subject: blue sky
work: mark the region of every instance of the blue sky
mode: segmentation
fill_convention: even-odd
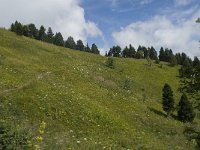
[[[118,31],[119,32],[121,31],[129,25],[133,23],[142,22],[140,23],[150,20],[156,16],[165,17],[169,21],[175,26],[181,26],[177,22],[184,20],[192,20],[193,15],[200,15],[199,11],[200,5],[200,1],[198,0],[140,0],[103,0],[99,1],[89,0],[85,0],[80,2],[85,11],[85,15],[86,19],[94,21],[97,25],[102,31],[109,46],[113,45],[118,44],[124,47],[124,45],[119,42],[116,42],[115,38],[113,37],[113,33]],[[186,49],[182,50],[177,49],[177,47],[169,46],[171,48],[176,48],[175,51],[187,51]],[[193,38],[198,40],[199,36],[197,35],[193,35],[198,37]],[[102,44],[98,39],[96,39],[97,43]],[[168,44],[160,45],[161,46],[168,46]],[[200,54],[195,52],[192,54]],[[136,43],[135,47],[139,46]],[[151,46],[148,43],[147,46]],[[124,36],[125,40],[127,38]],[[88,40],[93,40],[92,38]],[[157,50],[158,48],[160,46],[157,46]],[[151,44],[154,46],[154,43]]]
[[[153,46],[159,51],[161,46],[173,49],[174,52],[184,52],[191,56],[200,56],[200,53],[198,40],[200,40],[200,24],[195,23],[195,21],[200,15],[200,0],[28,0],[0,0],[0,27],[4,27],[9,28],[10,24],[16,20],[22,22],[23,24],[34,23],[39,28],[41,24],[47,28],[52,27],[54,32],[61,32],[66,40],[68,36],[73,36],[75,40],[82,39],[86,45],[87,41],[89,44],[96,43],[101,50],[102,55],[114,45],[119,45],[123,48],[127,45],[132,44],[137,49],[138,45]]]

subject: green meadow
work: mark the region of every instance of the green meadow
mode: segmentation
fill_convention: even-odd
[[[0,29],[0,118],[12,126],[12,130],[22,130],[26,131],[29,137],[31,147],[38,143],[35,140],[41,122],[46,122],[46,127],[42,136],[43,140],[39,144],[41,149],[64,150],[68,149],[77,150],[99,149],[116,150],[180,150],[187,150],[194,149],[195,145],[195,141],[188,141],[183,132],[185,128],[190,125],[181,122],[171,117],[166,117],[162,109],[162,88],[166,82],[173,88],[176,105],[180,98],[180,94],[177,89],[178,89],[180,82],[178,70],[180,66],[170,67],[167,63],[153,64],[151,67],[145,59],[136,59],[114,58],[115,67],[112,69],[106,66],[107,58],[102,56],[60,47],[28,38],[23,36],[18,36],[11,32]],[[199,123],[198,114],[193,124]]]

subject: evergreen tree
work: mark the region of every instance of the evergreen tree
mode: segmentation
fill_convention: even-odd
[[[187,96],[186,96],[184,93],[181,97],[180,101],[178,105],[179,106],[178,113],[178,117],[181,121],[186,122],[193,122],[194,118],[195,118],[195,114],[194,114],[192,105],[191,104],[188,100]]]
[[[97,48],[96,44],[93,43],[91,48],[91,52],[95,54],[99,54],[101,52],[98,50],[98,46]]]
[[[198,57],[194,57],[193,66],[194,67],[198,67],[196,66],[200,65],[200,59],[199,61]]]
[[[45,30],[44,26],[41,26],[39,30],[38,36],[38,40],[40,40],[44,41],[46,37],[46,32],[45,34],[46,28]]]
[[[114,47],[110,48],[110,50],[108,54],[108,56],[119,57],[121,56],[121,47],[119,46],[112,46]]]
[[[84,47],[85,47],[82,41],[83,40],[78,40],[77,42],[76,49],[82,51],[84,51]]]
[[[29,29],[27,25],[24,25],[23,28],[23,35],[27,37],[29,36]]]
[[[172,66],[173,67],[177,65],[177,60],[175,56],[173,55],[172,54],[170,61],[170,66]]]
[[[60,32],[56,33],[56,34],[54,38],[54,43],[52,43],[58,46],[64,46],[64,42],[62,34]]]
[[[139,59],[145,58],[144,57],[144,51],[142,50],[138,50],[136,54],[136,58]]]
[[[157,58],[157,53],[155,49],[153,48],[155,47],[151,47],[149,50],[149,55],[150,59],[156,60]]]
[[[10,31],[15,32],[16,32],[15,24],[12,23],[10,29]]]
[[[162,46],[159,52],[159,60],[161,61],[165,61],[165,53],[163,48]]]
[[[88,42],[85,48],[86,53],[87,52],[91,52],[91,50],[88,44]]]
[[[129,57],[131,58],[135,58],[136,52],[135,48],[130,44],[129,47]]]
[[[47,33],[46,40],[45,41],[49,43],[53,43],[54,39],[54,35],[52,30],[51,27],[49,27]]]
[[[129,55],[129,50],[127,46],[126,46],[122,52],[122,57],[127,58],[131,57]]]
[[[19,22],[16,21],[15,24],[15,31],[17,35],[23,35],[23,25]]]
[[[76,49],[76,44],[73,38],[74,37],[69,36],[65,43],[65,47],[72,49]]]
[[[174,109],[174,103],[173,92],[171,88],[168,84],[165,84],[162,91],[163,91],[162,97],[163,95],[162,99],[163,109],[167,114],[168,116]]]
[[[29,34],[28,35],[33,38],[38,39],[38,30],[35,25],[31,23],[31,24],[28,25],[29,30]]]

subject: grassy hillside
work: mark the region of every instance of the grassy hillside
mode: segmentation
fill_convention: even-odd
[[[164,63],[150,67],[146,60],[114,58],[115,64],[115,68],[111,69],[105,66],[106,58],[101,56],[77,51],[59,47],[24,37],[17,36],[13,33],[0,28],[0,111],[1,119],[14,125],[18,128],[26,130],[33,140],[37,136],[37,132],[39,125],[42,121],[46,122],[46,128],[43,135],[44,139],[41,145],[41,149],[65,149],[69,148],[76,149],[148,149],[156,150],[179,149],[194,149],[194,143],[188,142],[184,136],[183,131],[186,125],[172,118],[166,118],[163,113],[161,104],[162,92],[162,88],[165,83],[169,83],[173,89],[177,103],[180,95],[177,91],[179,84],[178,71],[178,67],[170,67]],[[126,85],[128,89],[123,89]],[[196,118],[195,122],[199,122]]]

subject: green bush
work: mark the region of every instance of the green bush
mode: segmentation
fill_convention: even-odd
[[[106,62],[106,66],[113,69],[115,68],[114,61],[114,59],[110,57],[109,57]]]

